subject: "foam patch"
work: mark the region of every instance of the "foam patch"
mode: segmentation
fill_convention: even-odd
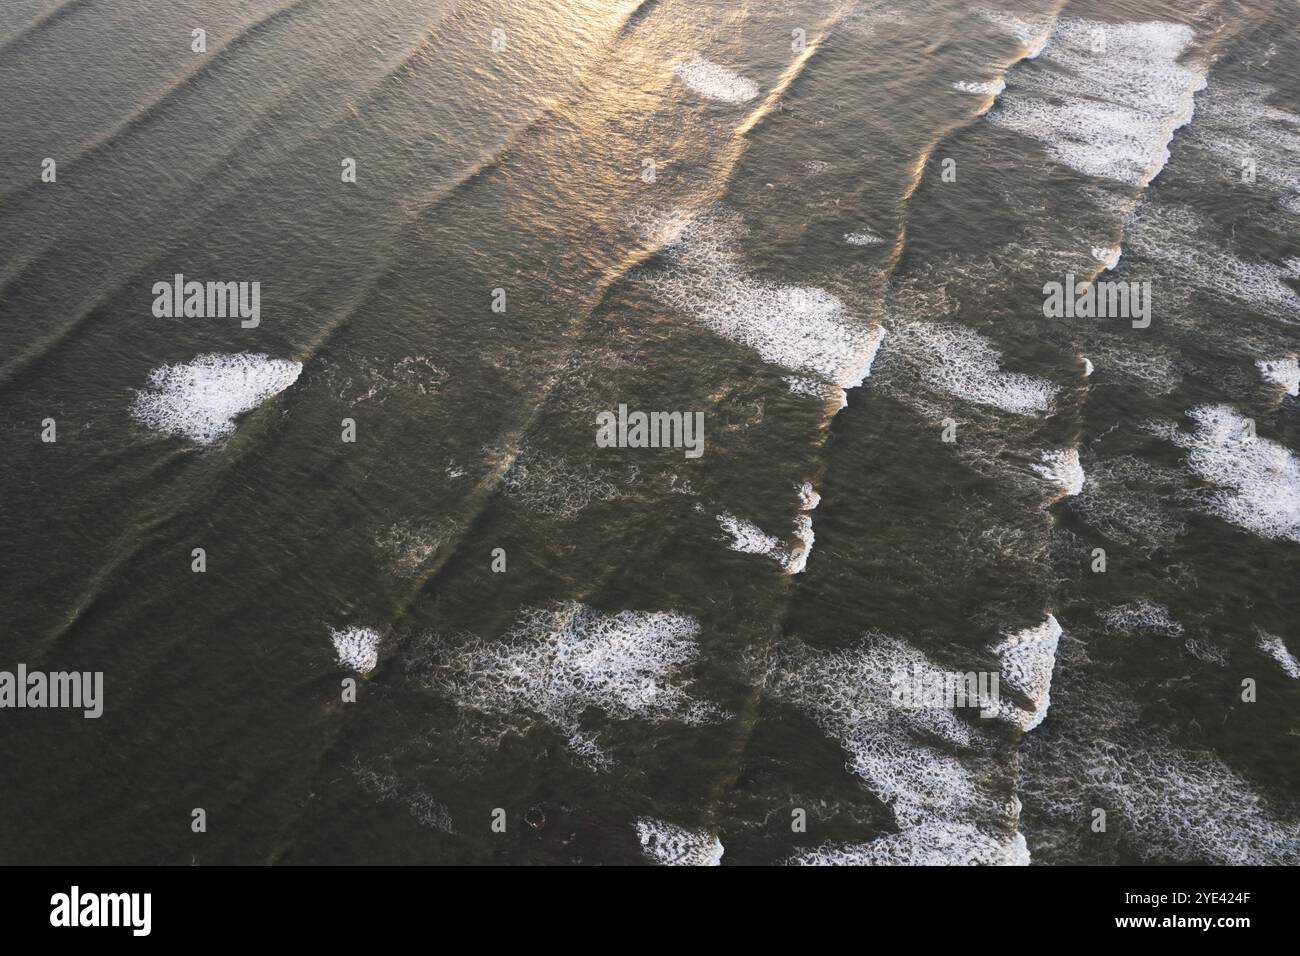
[[[804,482],[797,488],[801,511],[811,511],[816,509],[819,505],[821,501],[821,497],[810,482]]]
[[[272,359],[261,353],[210,353],[197,356],[192,362],[161,366],[149,372],[148,389],[137,391],[130,413],[143,425],[161,433],[186,437],[198,443],[209,444],[234,432],[237,417],[255,408],[295,383],[302,371],[302,364],[291,360]]]
[[[914,356],[921,367],[922,378],[932,387],[968,401],[1020,415],[1042,414],[1050,409],[1058,388],[1048,381],[1025,374],[1001,370],[1001,356],[984,337],[964,326],[937,323],[907,322],[894,328],[893,333],[898,339],[897,346]]]
[[[758,85],[752,81],[731,70],[696,56],[675,64],[674,72],[692,91],[706,98],[730,104],[739,104],[754,99],[758,93]]]
[[[1190,121],[1195,93],[1205,85],[1204,69],[1177,62],[1194,38],[1191,28],[1169,22],[1118,23],[1066,18],[1059,20],[1043,54],[1050,67],[1017,70],[1012,88],[990,115],[990,122],[1039,140],[1055,160],[1082,173],[1144,188],[1169,160],[1168,145],[1176,129]]]
[[[1034,703],[1034,710],[1027,712],[1006,702],[1002,702],[1003,715],[1013,720],[1026,732],[1039,726],[1046,717],[1050,703],[1050,690],[1057,649],[1062,630],[1054,616],[1050,614],[1042,624],[1008,636],[992,649],[1002,663],[1002,679],[1029,698]]]
[[[1270,104],[1268,100],[1275,91],[1253,82],[1212,81],[1198,103],[1198,118],[1190,132],[1192,141],[1207,149],[1223,163],[1225,173],[1231,177],[1233,188],[1269,189],[1275,194],[1279,205],[1290,213],[1300,215],[1300,116]],[[1243,168],[1243,160],[1250,160],[1253,165]],[[1248,169],[1254,180],[1244,176]]]
[[[1110,459],[1098,459],[1091,463],[1086,488],[1072,504],[1073,510],[1092,526],[1107,536],[1126,545],[1148,549],[1168,546],[1185,528],[1180,510],[1171,506],[1185,480],[1179,472],[1154,466],[1133,456],[1121,456]]]
[[[954,818],[970,812],[980,801],[973,779],[959,759],[928,744],[927,739],[943,740],[958,746],[970,745],[970,728],[948,708],[901,708],[893,706],[893,683],[902,675],[921,674],[923,679],[942,674],[923,654],[901,640],[877,633],[849,650],[823,651],[800,645],[793,649],[772,679],[775,693],[804,711],[824,732],[840,741],[849,758],[848,767],[880,801],[891,805],[900,828],[915,827],[935,817]]]
[[[822,651],[798,643],[787,651],[770,677],[773,693],[806,713],[828,735],[838,740],[849,758],[847,766],[879,800],[889,806],[900,833],[885,835],[861,845],[828,845],[795,856],[790,862],[801,864],[881,864],[1028,863],[1028,850],[1017,828],[1021,806],[1015,796],[985,786],[970,761],[997,755],[987,737],[949,705],[933,706],[898,696],[904,685],[914,688],[962,686],[964,676],[936,666],[921,651],[896,638],[873,632],[852,648]],[[1042,626],[1009,638],[1008,658],[1016,661],[1025,686],[1041,684],[1040,662],[1047,648],[1029,646],[1036,638],[1050,642],[1052,620]]]
[[[818,399],[825,403],[837,405],[837,411],[848,406],[847,392],[839,386],[805,376],[783,376],[782,379],[792,394]]]
[[[1190,656],[1205,663],[1221,667],[1227,665],[1228,659],[1226,651],[1206,641],[1193,638],[1186,638],[1183,644],[1184,651]]]
[[[882,244],[885,240],[881,237],[869,231],[859,231],[844,234],[845,241],[851,245],[858,246],[864,246]]]
[[[1257,647],[1276,662],[1291,679],[1300,679],[1300,662],[1287,648],[1281,637],[1258,629],[1258,636]]]
[[[1104,265],[1104,271],[1113,270],[1118,264],[1122,255],[1122,248],[1119,246],[1106,246],[1104,247],[1092,247],[1091,252],[1092,258]]]
[[[1083,489],[1085,482],[1085,474],[1081,466],[1078,451],[1074,449],[1041,452],[1042,465],[1032,465],[1033,470],[1045,479],[1057,485],[1062,489],[1065,496],[1078,495]]]
[[[1192,861],[1246,865],[1296,857],[1296,829],[1269,818],[1249,784],[1217,758],[1206,752],[1151,749],[1127,751],[1101,744],[1096,747],[1091,781],[1113,796],[1126,826],[1131,826],[1147,846],[1140,852],[1154,856],[1164,854]],[[1211,807],[1233,808],[1229,813],[1206,812]]]
[[[1006,84],[1003,79],[999,78],[994,80],[982,82],[970,81],[957,81],[952,84],[953,89],[963,93],[991,97],[996,97],[1005,90]]]
[[[352,627],[343,629],[330,628],[331,638],[336,652],[338,664],[342,667],[364,674],[373,670],[378,661],[378,649],[382,636],[376,631],[366,628]]]
[[[1038,737],[1021,757],[1021,792],[1027,804],[1046,820],[1036,832],[1040,840],[1049,835],[1066,845],[1091,838],[1081,830],[1094,806],[1107,810],[1109,830],[1123,841],[1124,849],[1145,862],[1158,863],[1253,865],[1300,862],[1300,826],[1275,816],[1264,798],[1248,781],[1212,753],[1176,747],[1162,732],[1153,731],[1132,702],[1115,696],[1109,685],[1090,682],[1070,688],[1047,737]]]
[[[1300,396],[1300,365],[1295,356],[1272,360],[1257,360],[1255,364],[1259,370],[1263,380],[1282,387],[1288,395],[1295,397]]]
[[[806,569],[807,561],[813,547],[815,536],[813,531],[811,518],[807,515],[797,515],[794,520],[794,534],[796,542],[784,564],[785,569],[787,574],[796,574],[801,573]]]
[[[1127,242],[1143,256],[1159,264],[1172,289],[1189,287],[1204,290],[1217,299],[1236,299],[1259,311],[1290,319],[1300,314],[1300,298],[1286,280],[1292,278],[1288,266],[1259,261],[1253,262],[1241,259],[1221,247],[1211,238],[1217,231],[1204,216],[1189,207],[1145,202],[1133,214],[1128,226]]]
[[[795,574],[804,572],[815,538],[810,517],[805,514],[796,515],[793,524],[794,545],[788,551],[777,537],[768,535],[752,522],[724,513],[716,516],[721,528],[731,537],[730,548],[736,552],[765,555],[779,562],[787,574]]]
[[[724,850],[717,836],[703,830],[689,830],[651,817],[640,817],[635,822],[636,831],[643,851],[648,858],[661,865],[715,866],[720,865]]]
[[[780,548],[780,542],[776,537],[768,535],[751,522],[724,513],[716,516],[721,527],[732,539],[729,547],[733,550],[741,553],[769,555]]]
[[[496,740],[509,731],[524,733],[536,716],[563,733],[573,754],[599,768],[612,764],[599,740],[582,728],[582,716],[591,707],[603,712],[607,721],[625,720],[703,722],[723,716],[718,710],[687,695],[687,671],[697,662],[699,625],[693,618],[672,612],[622,612],[608,614],[571,600],[548,608],[525,610],[502,642],[471,639],[446,647],[447,664],[434,672],[433,687],[494,725]]]
[[[1169,438],[1187,450],[1189,467],[1199,477],[1216,488],[1205,497],[1207,510],[1233,524],[1266,538],[1300,541],[1300,462],[1285,446],[1261,437],[1249,437],[1247,419],[1226,405],[1202,405],[1187,412],[1195,429],[1190,433],[1171,429]]]
[[[1108,631],[1119,632],[1145,632],[1171,637],[1181,637],[1184,632],[1183,625],[1172,619],[1168,608],[1145,599],[1113,607],[1103,612],[1100,616]]]
[[[647,227],[652,234],[673,240],[664,251],[669,268],[646,273],[643,278],[654,293],[719,336],[754,350],[767,362],[843,389],[857,388],[867,377],[884,335],[884,328],[855,322],[837,297],[819,287],[778,284],[752,277],[736,250],[744,235],[734,216],[716,211],[688,217],[677,216],[659,217]]]
[[[594,501],[608,501],[620,497],[622,491],[612,480],[589,464],[574,466],[563,458],[547,456],[537,451],[528,451],[517,458],[502,478],[502,485],[506,495],[517,499],[531,510],[547,516],[563,519],[572,518]]]
[[[987,833],[970,824],[932,821],[917,827],[879,837],[869,843],[854,845],[828,845],[797,854],[788,862],[793,865],[814,866],[878,866],[1029,865],[1030,859],[1024,837],[1017,832],[1009,841]]]

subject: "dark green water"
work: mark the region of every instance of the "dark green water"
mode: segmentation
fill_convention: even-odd
[[[0,621],[0,669],[103,671],[105,712],[0,710],[0,860],[13,863],[633,863],[673,858],[724,862],[1295,862],[1300,853],[1297,584],[1300,544],[1297,324],[1300,319],[1300,47],[1294,3],[846,3],[109,0],[87,3],[8,0],[0,14]],[[912,669],[1003,674],[1002,716],[892,708],[889,680]],[[596,447],[596,415],[616,408],[704,413],[705,449]],[[196,280],[260,282],[260,320],[154,317],[154,283]],[[1045,282],[1150,282],[1151,321],[1043,316]]]

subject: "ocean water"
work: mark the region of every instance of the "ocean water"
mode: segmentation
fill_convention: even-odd
[[[6,0],[0,13],[0,670],[103,671],[104,715],[25,708],[0,711],[0,861],[11,863],[992,864],[1300,863],[1300,372],[1300,42],[1294,2],[951,0],[746,3],[694,0]],[[619,409],[703,414],[703,449],[598,446],[597,415]],[[1148,284],[1149,319],[1044,315],[1045,286],[1067,279]],[[260,283],[258,316],[158,316],[154,285],[196,281]],[[966,708],[897,706],[899,679],[938,680],[974,672],[999,674],[1002,699],[986,718]]]

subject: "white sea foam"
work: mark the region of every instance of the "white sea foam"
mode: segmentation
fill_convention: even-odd
[[[1059,21],[1043,54],[1051,67],[1018,69],[1011,92],[1002,98],[989,119],[996,124],[1040,140],[1056,160],[1080,172],[1141,187],[1150,182],[1168,160],[1168,144],[1175,130],[1191,119],[1194,94],[1205,85],[1203,68],[1177,62],[1194,37],[1191,28],[1169,22],[1113,23],[1065,17]]]
[[[839,650],[819,650],[800,644],[790,647],[770,679],[773,692],[805,712],[824,732],[838,740],[848,756],[848,767],[879,800],[889,806],[901,833],[884,835],[864,845],[830,845],[797,855],[789,862],[805,864],[893,864],[1028,863],[1028,850],[1016,829],[1020,808],[1015,797],[984,789],[985,776],[967,767],[970,760],[991,755],[986,736],[951,707],[903,707],[895,698],[898,681],[928,686],[961,685],[964,676],[936,666],[921,651],[896,638],[873,632],[855,646]],[[1051,635],[1049,623],[1008,638],[1007,657],[1027,694],[1041,689],[1045,701],[1047,678],[1040,676]]]
[[[804,572],[814,540],[811,517],[806,514],[795,515],[792,534],[796,541],[788,551],[776,536],[767,535],[755,524],[727,513],[716,515],[718,522],[731,539],[729,546],[732,550],[743,553],[765,555],[779,562],[788,575]],[[802,498],[802,505],[805,512],[815,507],[815,503],[808,507],[808,498]],[[806,485],[815,500],[820,500],[815,491],[811,491],[811,485]]]
[[[1167,394],[1180,385],[1187,366],[1187,358],[1184,352],[1168,345],[1162,345],[1148,339],[1138,343],[1130,337],[1123,340],[1111,338],[1099,338],[1090,343],[1090,349],[1097,357],[1095,364],[1106,368],[1108,377],[1128,380],[1153,396]]]
[[[1251,785],[1211,753],[1148,748],[1125,751],[1101,745],[1088,782],[1114,798],[1125,827],[1131,827],[1140,836],[1138,852],[1156,857],[1165,854],[1184,860],[1243,865],[1295,859],[1298,845],[1296,828],[1271,818]],[[1216,812],[1208,808],[1232,808],[1226,812]]]
[[[797,541],[783,564],[788,575],[802,573],[806,568],[808,558],[813,546],[815,536],[813,532],[811,516],[801,514],[796,516],[794,520],[794,535]]]
[[[544,515],[564,519],[572,518],[594,501],[606,501],[618,498],[622,492],[613,480],[589,463],[578,466],[571,465],[566,459],[549,456],[534,450],[528,450],[517,457],[502,478],[502,486],[506,494],[521,501],[527,508]]]
[[[921,364],[923,378],[932,386],[969,401],[1023,415],[1041,413],[1048,410],[1058,389],[1051,382],[1021,373],[1002,371],[1001,356],[984,337],[964,326],[923,322],[909,322],[895,328],[892,333],[899,337],[899,347],[912,352]]]
[[[1111,538],[1126,545],[1148,550],[1168,546],[1185,529],[1180,510],[1171,506],[1177,497],[1177,490],[1186,480],[1178,470],[1153,467],[1149,462],[1130,456],[1120,456],[1115,458],[1094,460],[1091,465],[1086,488],[1073,504],[1073,510],[1091,526]]]
[[[758,93],[758,87],[756,83],[727,68],[711,62],[698,56],[693,56],[674,65],[674,73],[693,91],[706,98],[731,104],[739,104],[754,99]]]
[[[839,386],[806,376],[799,376],[789,375],[781,377],[791,393],[819,399],[826,402],[837,402],[840,410],[847,406],[847,392]]]
[[[1118,264],[1122,255],[1122,247],[1118,246],[1107,246],[1105,247],[1092,247],[1091,254],[1094,259],[1104,265],[1106,271],[1113,270]]]
[[[1233,188],[1270,189],[1276,193],[1279,204],[1292,214],[1300,214],[1300,116],[1268,103],[1274,90],[1254,83],[1216,80],[1210,83],[1198,104],[1198,117],[1190,132],[1193,141],[1208,149],[1224,163],[1225,172],[1232,177]],[[1253,181],[1243,175],[1248,171],[1253,174]]]
[[[1170,637],[1181,637],[1185,631],[1183,625],[1172,619],[1168,607],[1156,604],[1144,598],[1133,602],[1113,607],[1101,613],[1101,618],[1108,631],[1125,632],[1148,632]]]
[[[864,246],[882,244],[885,240],[881,237],[869,231],[863,231],[845,233],[844,237],[845,241],[851,245],[858,246]]]
[[[1300,313],[1300,298],[1286,281],[1293,276],[1287,264],[1242,260],[1228,251],[1214,238],[1218,229],[1201,214],[1190,207],[1143,202],[1129,221],[1127,236],[1128,243],[1144,257],[1158,262],[1171,281],[1170,288],[1203,289],[1216,298],[1236,298],[1256,309],[1290,319]]]
[[[1252,423],[1226,405],[1202,405],[1187,412],[1195,428],[1190,434],[1173,428],[1168,434],[1174,442],[1188,451],[1188,464],[1196,475],[1216,488],[1205,497],[1207,509],[1214,514],[1262,537],[1300,541],[1300,460],[1284,446],[1262,437],[1250,437]]]
[[[1080,463],[1079,454],[1076,448],[1041,452],[1041,457],[1044,464],[1031,466],[1040,476],[1060,486],[1066,496],[1078,495],[1083,489],[1085,481],[1085,473]]]
[[[725,513],[715,516],[723,529],[732,538],[729,548],[742,553],[769,555],[780,548],[780,542],[776,537],[765,534],[758,526],[746,520]]]
[[[658,296],[696,319],[717,335],[755,350],[766,361],[846,389],[858,387],[868,375],[884,334],[883,327],[861,324],[848,315],[840,299],[819,287],[778,284],[753,277],[735,250],[744,234],[733,215],[710,211],[690,217],[661,217],[649,225],[653,235],[676,238],[664,251],[670,268],[647,273],[644,279]]]
[[[1050,689],[1058,645],[1062,630],[1054,615],[1049,614],[1043,623],[1007,636],[992,649],[1002,663],[1002,676],[1006,683],[1027,696],[1034,706],[1032,711],[1026,711],[1007,702],[1002,701],[1002,714],[1016,722],[1026,732],[1039,726],[1047,714],[1050,703]]]
[[[1030,859],[1023,835],[1017,833],[1009,839],[999,838],[970,824],[933,820],[897,833],[885,834],[868,843],[853,845],[827,845],[797,854],[788,862],[793,865],[816,866],[876,866],[1029,865]]]
[[[819,505],[821,501],[821,497],[810,482],[804,482],[797,488],[800,504],[800,510],[807,511],[815,510]]]
[[[661,865],[720,866],[724,848],[717,836],[704,830],[689,830],[664,821],[648,817],[640,817],[635,822],[638,837],[643,851],[648,858]]]
[[[979,82],[973,81],[957,81],[952,84],[953,88],[960,92],[976,95],[996,97],[1005,90],[1006,84],[1003,79],[999,78],[992,81]]]
[[[573,753],[597,767],[607,767],[612,762],[596,737],[582,728],[583,713],[592,707],[603,712],[608,720],[678,721],[695,724],[722,716],[717,709],[689,696],[687,671],[697,662],[699,625],[692,617],[672,612],[620,612],[609,615],[577,602],[563,602],[551,607],[525,610],[502,642],[468,639],[446,646],[447,665],[434,672],[432,686],[491,723],[497,740],[508,731],[525,732],[535,714],[564,734]]]
[[[1189,637],[1184,640],[1183,648],[1188,655],[1198,660],[1217,666],[1226,666],[1228,662],[1228,656],[1226,650],[1206,641]]]
[[[302,370],[302,364],[291,360],[272,359],[261,353],[209,353],[200,355],[188,363],[161,366],[149,372],[149,387],[136,393],[131,413],[142,425],[166,434],[184,436],[200,443],[211,443],[234,432],[236,418],[285,390],[297,380]]]
[[[1289,651],[1281,637],[1264,631],[1260,629],[1258,633],[1258,648],[1275,660],[1286,674],[1293,679],[1300,679],[1300,661]]]
[[[378,650],[382,635],[373,629],[358,627],[349,627],[341,629],[330,628],[331,637],[339,665],[363,674],[372,671],[378,662]]]
[[[1257,865],[1267,863],[1296,863],[1300,856],[1300,826],[1275,816],[1261,794],[1251,784],[1212,753],[1179,748],[1135,714],[1121,720],[1127,701],[1115,699],[1104,686],[1089,685],[1063,701],[1050,745],[1031,748],[1021,756],[1021,790],[1028,804],[1054,821],[1059,839],[1078,840],[1079,824],[1095,806],[1107,807],[1109,822],[1125,849],[1147,862],[1164,863]]]
[[[949,708],[908,709],[893,706],[892,683],[900,674],[943,675],[921,652],[902,641],[885,635],[871,635],[857,646],[840,651],[820,651],[800,645],[792,650],[772,679],[775,692],[807,713],[827,734],[839,740],[849,758],[848,766],[881,801],[891,805],[900,827],[914,827],[936,817],[959,818],[980,803],[971,775],[956,756],[941,752],[926,740],[943,740],[956,745],[970,744],[970,728]]]
[[[1271,360],[1257,360],[1255,364],[1264,380],[1282,387],[1288,395],[1295,397],[1300,395],[1300,364],[1295,356]]]

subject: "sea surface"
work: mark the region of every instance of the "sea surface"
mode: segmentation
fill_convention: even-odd
[[[53,709],[0,710],[2,863],[929,864],[1300,863],[1300,6],[1292,0],[909,0],[2,0],[0,41],[0,669],[104,672],[103,717]],[[596,416],[619,409],[704,414],[704,448],[597,447]],[[259,316],[156,316],[154,286],[186,280],[260,283]],[[1046,284],[1147,283],[1150,319],[1045,316]],[[998,712],[896,706],[901,676],[999,673]]]

